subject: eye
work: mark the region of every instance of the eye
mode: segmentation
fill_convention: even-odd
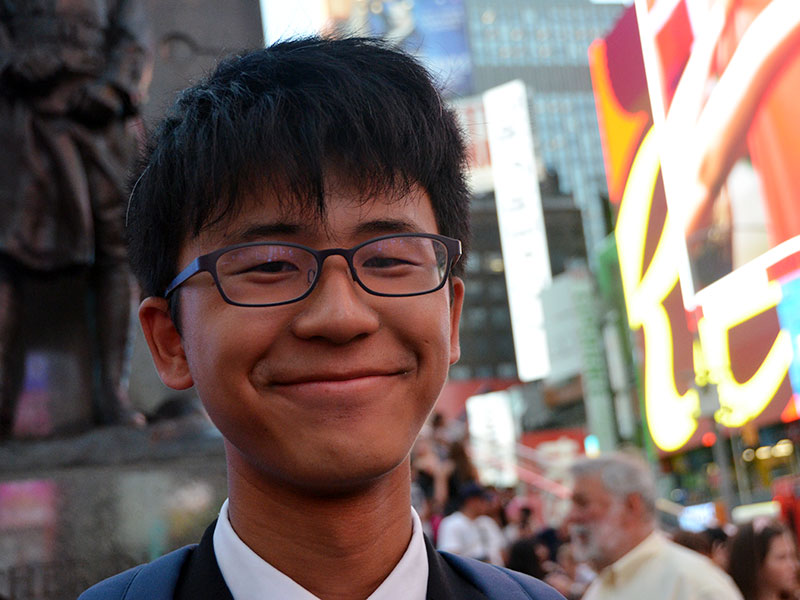
[[[381,255],[376,255],[369,258],[362,263],[362,267],[367,268],[374,268],[379,269],[412,264],[409,260],[405,258]]]
[[[237,277],[266,277],[287,276],[304,270],[303,266],[308,263],[310,257],[296,248],[277,245],[257,245],[241,248],[227,253],[221,257],[217,264],[218,273],[222,276]]]
[[[253,272],[260,273],[286,273],[300,270],[296,265],[287,261],[271,261],[254,265],[251,267],[242,270],[242,273],[249,273]]]

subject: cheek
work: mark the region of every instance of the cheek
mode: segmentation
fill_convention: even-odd
[[[198,395],[204,403],[222,402],[228,396],[246,394],[249,386],[250,371],[258,365],[261,357],[270,348],[276,337],[274,325],[279,319],[264,319],[258,309],[235,307],[225,304],[207,302],[198,306],[195,312],[187,311],[184,326],[183,345]],[[191,318],[202,314],[202,318]]]
[[[405,345],[413,348],[420,358],[439,364],[449,365],[450,335],[450,316],[449,307],[446,303],[446,295],[439,298],[434,298],[436,302],[416,302],[401,306],[402,310],[393,311],[391,317],[384,319],[384,323],[397,333],[403,340]]]
[[[767,584],[772,586],[783,587],[793,582],[796,574],[794,567],[788,559],[784,558],[768,558],[763,565],[760,574]]]
[[[585,509],[584,513],[586,520],[594,524],[600,525],[608,521],[608,507],[598,503],[590,503]]]

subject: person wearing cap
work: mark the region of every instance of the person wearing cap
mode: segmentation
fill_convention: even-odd
[[[477,483],[472,482],[464,485],[460,488],[458,496],[459,504],[459,509],[444,518],[440,523],[437,536],[437,549],[483,561],[490,561],[490,544],[486,535],[481,529],[477,522],[480,516],[485,516],[488,510],[491,497],[483,487]]]

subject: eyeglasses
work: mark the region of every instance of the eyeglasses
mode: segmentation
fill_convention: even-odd
[[[309,295],[318,282],[324,260],[338,254],[346,259],[354,281],[363,289],[372,295],[390,297],[406,297],[431,293],[443,287],[462,252],[460,240],[434,234],[394,234],[371,239],[349,249],[335,248],[316,250],[302,245],[286,242],[260,242],[239,244],[222,248],[194,259],[169,285],[164,293],[165,299],[190,278],[203,270],[211,274],[222,297],[227,303],[238,306],[275,306],[299,301]]]

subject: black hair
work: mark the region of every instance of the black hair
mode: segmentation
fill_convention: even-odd
[[[507,568],[516,571],[521,572],[536,578],[541,579],[545,578],[546,573],[536,552],[536,547],[540,542],[533,537],[526,537],[513,542],[510,548]]]
[[[379,40],[364,38],[328,39],[312,37],[289,40],[224,60],[209,77],[181,93],[151,139],[134,178],[127,218],[129,257],[145,296],[161,295],[178,270],[177,259],[182,245],[205,229],[234,218],[248,197],[263,197],[266,192],[321,219],[325,216],[325,172],[334,168],[359,190],[365,203],[376,193],[389,192],[402,196],[412,184],[420,184],[430,198],[440,233],[461,240],[466,250],[469,233],[469,196],[465,181],[465,148],[462,133],[427,71],[412,57]],[[463,273],[464,258],[453,273]]]
[[[787,527],[778,521],[770,521],[765,523],[751,522],[741,525],[736,533],[729,541],[729,553],[728,572],[741,591],[745,600],[757,600],[761,582],[761,570],[772,543],[774,539],[788,532]]]

